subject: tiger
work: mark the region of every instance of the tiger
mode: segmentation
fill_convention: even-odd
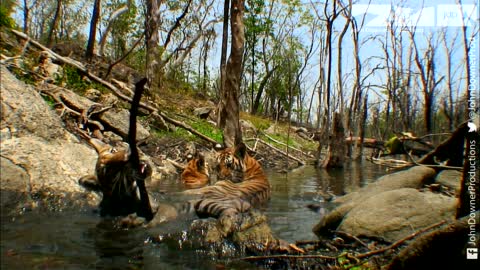
[[[101,192],[103,196],[99,206],[101,216],[125,216],[136,212],[138,216],[144,216],[149,214],[142,211],[142,195],[137,184],[138,181],[144,181],[151,177],[152,169],[146,162],[141,162],[139,168],[134,169],[129,161],[131,151],[129,145],[122,145],[115,147],[109,145],[96,138],[92,138],[88,141],[94,147],[98,154],[98,158],[95,168],[95,175],[88,175],[79,179],[79,184],[88,189],[94,191]]]
[[[130,123],[128,138],[128,142],[118,147],[113,147],[95,138],[89,138],[88,142],[94,147],[98,154],[98,158],[95,168],[95,175],[91,175],[85,176],[79,179],[79,184],[84,187],[91,190],[101,192],[103,196],[99,206],[101,216],[126,216],[134,213],[138,216],[150,221],[153,217],[154,213],[152,209],[149,197],[145,187],[145,181],[152,176],[152,169],[147,163],[140,160],[138,150],[136,144],[136,118],[141,96],[147,79],[143,79],[135,84],[135,91],[130,111]]]
[[[190,155],[189,154],[187,158],[189,161],[186,166],[181,175],[181,180],[186,188],[197,188],[205,186],[209,183],[209,171],[208,164],[205,159],[203,155],[199,154],[194,155],[196,156]]]
[[[217,156],[217,162],[218,178],[227,180],[218,181],[213,185],[193,190],[188,190],[184,193],[201,195],[202,198],[212,198],[224,201],[234,199],[238,199],[243,201],[254,207],[259,207],[267,203],[270,198],[271,188],[267,177],[258,161],[249,155],[245,144],[242,142],[234,147],[224,148]]]

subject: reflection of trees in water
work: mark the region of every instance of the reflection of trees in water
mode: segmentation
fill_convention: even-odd
[[[355,191],[378,178],[386,173],[384,168],[366,161],[347,162],[344,168],[334,169],[317,169],[317,178],[322,188],[322,192],[330,192],[336,195],[343,195]]]

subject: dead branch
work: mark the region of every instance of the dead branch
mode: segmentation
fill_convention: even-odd
[[[12,29],[12,32],[22,38],[30,41],[30,43],[42,50],[49,52],[55,59],[65,64],[71,65],[76,68],[82,72],[86,74],[86,76],[95,81],[105,86],[111,90],[117,96],[123,100],[131,103],[131,98],[125,95],[118,90],[115,86],[91,73],[88,70],[83,64],[70,58],[61,56],[39,43],[35,41],[30,39],[27,35],[21,32]],[[158,110],[157,109],[148,105],[144,103],[140,103],[140,107],[144,108],[150,112],[154,112]]]
[[[267,137],[270,140],[276,143],[286,147],[289,149],[291,149],[303,155],[312,158],[316,158],[313,155],[306,153],[301,150],[294,147],[288,145],[284,143],[273,138],[267,134],[265,133],[262,134]]]
[[[295,157],[291,155],[289,155],[285,152],[268,143],[263,140],[259,139],[257,139],[258,141],[259,142],[266,146],[283,155],[295,161],[296,161],[303,166],[305,163],[304,161]]]
[[[186,166],[179,163],[171,159],[167,158],[166,161],[170,162],[172,165],[178,169],[183,171],[184,170]]]
[[[254,261],[270,259],[300,259],[298,260],[307,259],[320,259],[331,260],[335,260],[339,259],[337,257],[322,255],[289,255],[283,254],[281,255],[276,255],[256,256],[252,256],[240,258],[241,260],[250,261]]]
[[[207,141],[215,145],[215,144],[219,143],[218,142],[204,135],[196,130],[190,126],[186,124],[171,118],[166,115],[162,112],[158,112],[158,114],[168,122],[176,126],[182,127],[184,129]]]

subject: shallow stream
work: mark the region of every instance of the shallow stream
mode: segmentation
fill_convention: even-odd
[[[204,251],[181,249],[172,249],[165,245],[146,242],[152,232],[142,228],[126,230],[113,230],[111,226],[101,223],[99,215],[90,209],[75,210],[74,209],[57,212],[30,211],[14,218],[1,214],[1,269],[152,269],[221,269],[227,264],[229,269],[260,269],[262,267],[237,261],[221,261],[210,258]],[[272,197],[266,210],[269,223],[274,233],[279,237],[289,242],[317,239],[312,232],[313,226],[318,222],[321,216],[331,210],[332,204],[325,200],[325,194],[340,195],[353,191],[386,173],[384,169],[367,162],[349,164],[346,168],[332,171],[319,170],[309,166],[302,167],[286,174],[268,172],[270,182],[272,186]],[[175,178],[161,183],[155,188],[169,192],[179,191],[182,187]],[[180,222],[167,225],[161,230],[175,231],[186,225]],[[307,205],[316,205],[316,211],[310,210]]]

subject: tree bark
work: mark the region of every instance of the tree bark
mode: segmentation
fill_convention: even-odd
[[[333,135],[329,142],[327,157],[326,158],[321,165],[322,168],[340,168],[344,166],[345,156],[346,152],[345,135],[344,127],[342,122],[342,118],[340,113],[335,113],[333,119],[332,131]]]
[[[231,147],[242,141],[242,136],[239,121],[239,95],[240,89],[245,36],[244,31],[243,17],[244,11],[244,0],[232,0],[231,5],[231,34],[232,38],[230,55],[226,67],[225,88],[222,92],[219,107],[219,126],[223,131],[224,146]]]
[[[58,22],[60,21],[61,13],[62,1],[60,0],[58,0],[57,3],[55,14],[52,22],[50,30],[48,35],[47,46],[48,47],[50,48],[52,46],[55,33],[56,29],[58,26]],[[25,32],[25,33],[29,34],[26,32]]]
[[[159,0],[154,0],[152,1],[146,1],[147,10],[145,26],[146,57],[146,67],[147,83],[149,91],[151,91],[155,88],[159,88],[159,83],[154,82],[153,79],[155,76],[159,76],[159,52],[158,47],[159,47],[158,22],[159,16],[158,12],[159,8]]]
[[[101,0],[95,0],[90,27],[89,38],[86,51],[86,56],[87,60],[91,60],[94,54],[94,48],[96,37],[96,31],[98,22],[100,15],[100,8]]]
[[[222,45],[221,49],[220,70],[220,83],[219,96],[221,96],[224,91],[225,87],[226,69],[226,57],[228,41],[228,24],[229,26],[228,20],[230,12],[230,0],[224,0],[224,19],[223,24]]]

